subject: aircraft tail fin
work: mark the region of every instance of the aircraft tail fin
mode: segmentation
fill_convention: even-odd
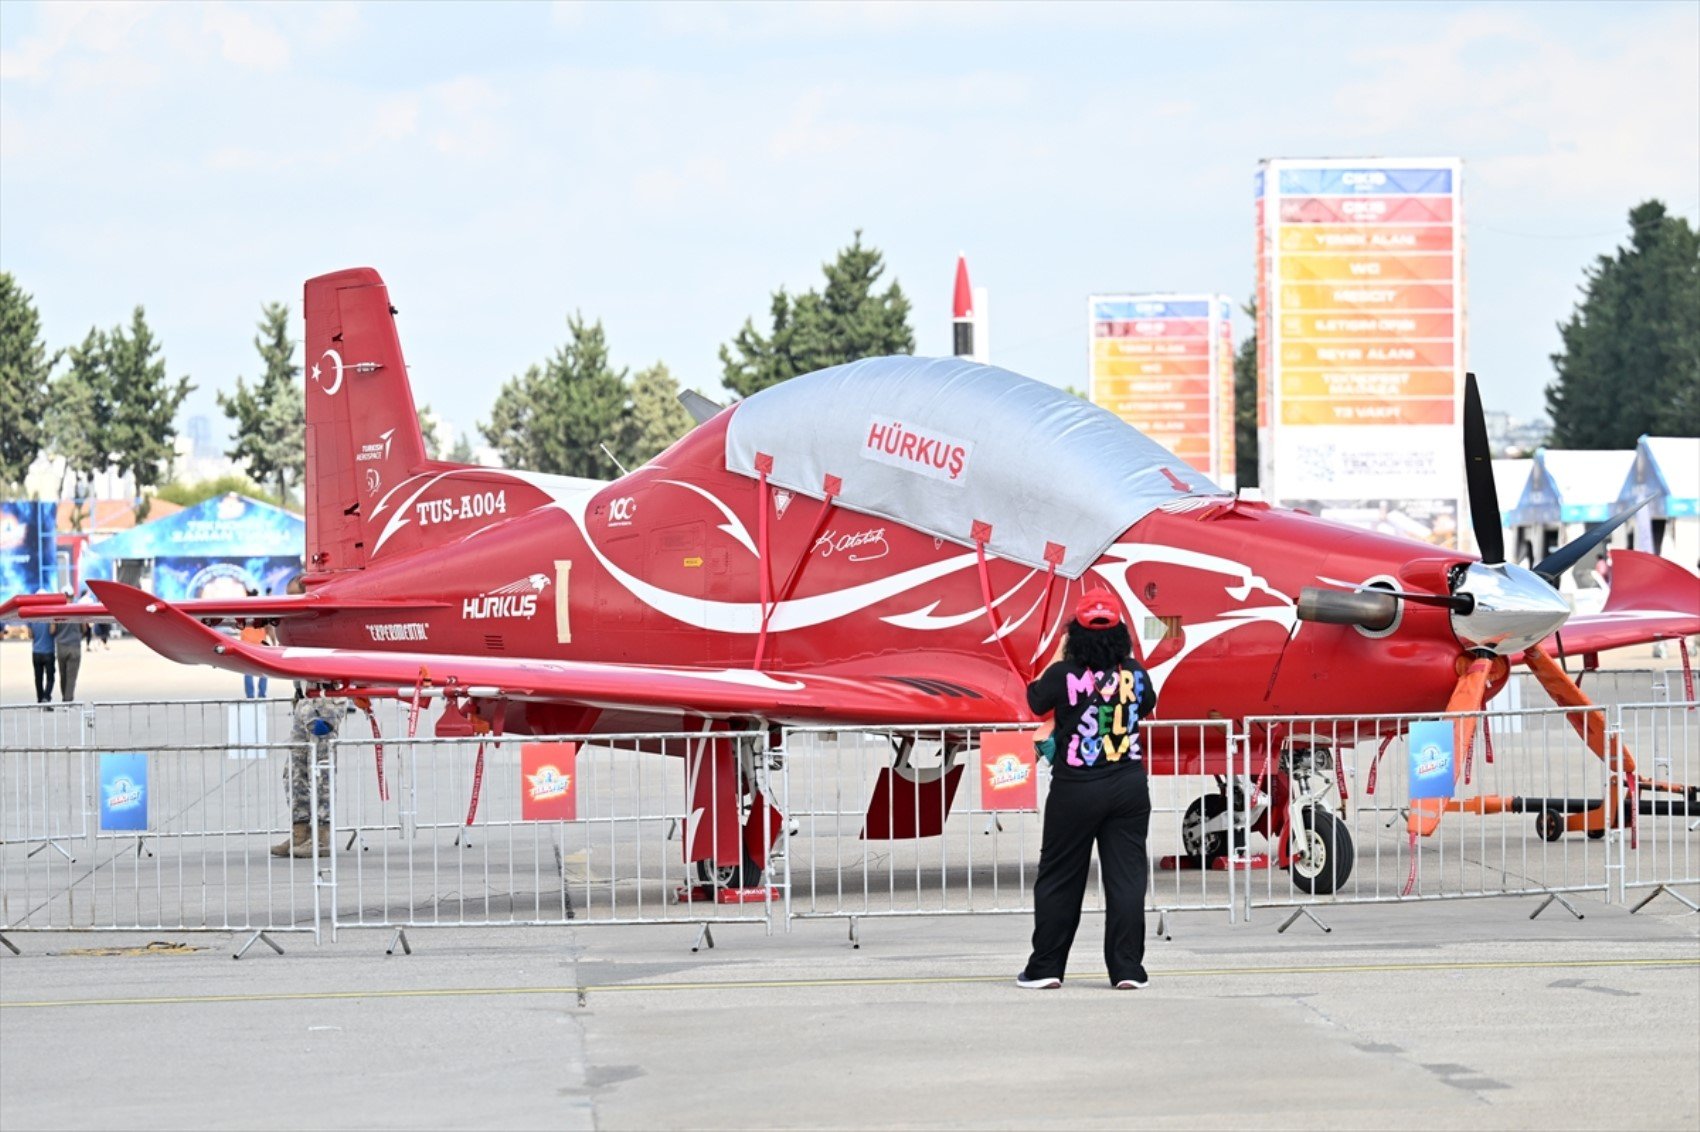
[[[366,531],[369,513],[383,494],[425,466],[427,458],[387,288],[375,269],[355,268],[308,279],[304,291],[306,464],[305,477],[307,568],[309,576],[363,568],[373,548]]]

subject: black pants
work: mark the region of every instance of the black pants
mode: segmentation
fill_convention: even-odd
[[[55,658],[53,654],[32,653],[36,696],[38,704],[51,701],[55,678]]]
[[[1142,770],[1112,771],[1092,780],[1053,779],[1045,809],[1041,854],[1034,892],[1035,916],[1033,951],[1025,970],[1030,978],[1063,977],[1081,913],[1093,842],[1097,843],[1107,907],[1104,949],[1110,982],[1143,976],[1144,912],[1148,871],[1146,844],[1151,811],[1148,777]]]

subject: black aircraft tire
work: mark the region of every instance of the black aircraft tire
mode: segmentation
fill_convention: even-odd
[[[1303,892],[1314,895],[1328,895],[1338,890],[1349,878],[1355,862],[1355,849],[1350,833],[1333,813],[1319,808],[1310,808],[1305,814],[1309,855],[1292,863],[1289,868],[1294,885]]]
[[[743,888],[760,886],[763,869],[761,865],[746,855],[741,865],[716,867],[708,859],[696,861],[696,873],[699,883],[712,887],[725,888]]]
[[[1206,862],[1227,853],[1228,839],[1226,831],[1213,831],[1206,835],[1201,833],[1203,825],[1226,812],[1228,805],[1226,797],[1221,794],[1208,794],[1195,799],[1188,808],[1183,818],[1181,837],[1183,851],[1186,855]]]

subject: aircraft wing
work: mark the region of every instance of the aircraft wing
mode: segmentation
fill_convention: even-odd
[[[754,715],[779,722],[942,723],[990,722],[1026,718],[1026,712],[999,692],[930,678],[842,676],[731,669],[715,670],[449,654],[250,645],[207,628],[187,612],[131,587],[105,581],[90,585],[118,623],[157,652],[180,663],[201,664],[284,679],[337,683],[360,688],[414,689],[424,675],[438,691],[451,683],[466,694],[575,704],[601,708],[656,708],[715,717]]]
[[[232,618],[277,620],[317,616],[329,612],[370,611],[376,613],[441,608],[445,603],[387,599],[335,600],[309,594],[215,600],[194,600],[175,603],[174,608],[194,618],[215,620]],[[0,605],[0,620],[97,622],[115,620],[115,616],[104,604],[67,602],[61,594],[20,594]],[[108,584],[90,582],[91,587]]]
[[[1558,634],[1565,654],[1578,655],[1700,634],[1700,579],[1677,563],[1641,551],[1615,550],[1611,551],[1612,587],[1599,613],[1575,615],[1566,622]],[[1557,654],[1559,641],[1551,637],[1541,645],[1548,654]]]

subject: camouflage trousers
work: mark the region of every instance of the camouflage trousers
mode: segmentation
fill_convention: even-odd
[[[319,698],[304,698],[294,703],[290,738],[289,785],[292,823],[304,825],[312,821],[313,764],[316,745],[323,747],[328,762],[330,746],[348,709],[340,702]],[[329,825],[331,778],[328,767],[317,775],[316,788],[319,825]]]

